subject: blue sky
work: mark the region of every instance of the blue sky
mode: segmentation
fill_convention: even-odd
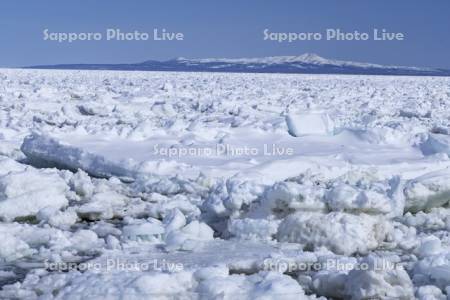
[[[419,0],[378,0],[374,1],[360,0],[331,0],[289,1],[233,0],[223,1],[187,0],[119,1],[113,0],[81,1],[42,0],[38,1],[2,0],[0,4],[0,66],[7,67],[47,64],[70,63],[123,63],[138,62],[150,59],[163,60],[181,56],[191,58],[222,57],[252,57],[286,55],[299,55],[309,51],[330,58],[388,64],[425,66],[450,68],[449,50],[450,46],[450,0],[423,1]],[[100,41],[61,43],[44,41],[42,32],[46,28],[55,32],[103,32],[107,28],[119,28],[123,30],[152,31],[155,27],[184,33],[186,39],[177,42],[133,41],[124,42]],[[274,32],[322,32],[327,28],[340,28],[345,31],[370,31],[374,28],[384,28],[390,31],[401,32],[406,35],[406,41],[361,41],[357,42],[341,41],[310,41],[283,43],[264,41],[262,32],[266,27]]]

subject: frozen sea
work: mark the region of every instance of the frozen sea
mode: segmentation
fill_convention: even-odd
[[[206,73],[172,72],[75,71],[0,69],[0,299],[425,299],[450,299],[450,78],[436,77]]]

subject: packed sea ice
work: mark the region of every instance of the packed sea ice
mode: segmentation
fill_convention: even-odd
[[[0,77],[0,299],[424,299],[450,299],[450,78],[372,76],[80,71],[1,69]]]

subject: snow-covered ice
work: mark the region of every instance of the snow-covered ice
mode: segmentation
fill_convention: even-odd
[[[450,291],[450,136],[450,78],[369,76],[85,71],[73,71],[2,69],[0,78],[0,298],[27,299],[390,299],[446,299]]]
[[[288,113],[286,116],[286,121],[288,128],[288,132],[292,135],[298,137],[304,135],[326,135],[333,134],[334,129],[332,120],[330,118],[327,114],[311,111],[313,112],[299,113]]]

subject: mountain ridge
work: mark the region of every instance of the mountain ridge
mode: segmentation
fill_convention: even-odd
[[[256,58],[210,58],[190,59],[181,57],[164,61],[148,60],[140,63],[122,64],[67,64],[35,66],[25,67],[31,69],[64,69],[87,70],[115,70],[152,71],[219,72],[257,73],[324,74],[344,74],[367,75],[404,75],[427,76],[450,76],[450,70],[438,68],[419,67],[407,66],[396,66],[338,60],[324,58],[314,53],[307,53],[297,56],[275,56]]]

